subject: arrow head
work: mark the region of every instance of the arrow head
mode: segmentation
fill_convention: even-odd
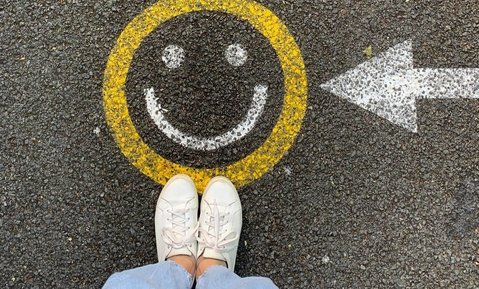
[[[393,47],[368,61],[361,64],[355,68],[321,85],[322,88],[363,108],[374,113],[379,116],[414,133],[417,132],[417,120],[415,95],[413,91],[415,81],[412,73],[413,63],[412,42],[408,40]]]

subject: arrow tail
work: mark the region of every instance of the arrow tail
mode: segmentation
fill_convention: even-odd
[[[415,82],[416,89],[414,91],[416,95],[416,99],[454,99],[461,98],[465,99],[472,98],[479,98],[479,69],[439,69],[421,68],[412,70],[413,78]]]

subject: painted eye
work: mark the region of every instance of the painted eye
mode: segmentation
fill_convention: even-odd
[[[162,59],[162,60],[169,69],[175,69],[179,68],[184,61],[185,57],[184,49],[176,45],[169,45],[163,50]]]
[[[240,44],[233,44],[229,46],[228,46],[225,52],[225,57],[229,63],[233,66],[238,67],[244,65],[248,57],[247,52]]]

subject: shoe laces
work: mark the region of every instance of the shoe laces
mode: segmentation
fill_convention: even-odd
[[[197,235],[197,239],[199,243],[204,243],[206,248],[214,249],[217,252],[221,252],[227,249],[227,245],[236,241],[239,237],[239,235],[235,233],[228,230],[226,225],[231,221],[227,218],[230,214],[230,212],[220,213],[219,206],[215,203],[210,206],[211,210],[206,210],[206,217],[204,221],[204,226],[199,227]],[[231,237],[232,233],[235,235],[232,239]]]
[[[193,228],[187,223],[191,220],[188,216],[190,209],[186,207],[180,208],[171,208],[166,211],[169,216],[166,220],[172,224],[171,228],[167,227],[163,229],[163,241],[170,246],[175,249],[180,249],[184,247],[188,246],[188,243],[195,241],[195,232],[197,231],[198,225]]]

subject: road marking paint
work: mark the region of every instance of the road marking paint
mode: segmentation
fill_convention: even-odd
[[[479,69],[445,69],[413,68],[413,54],[412,41],[408,40],[393,47],[387,51],[347,72],[321,85],[322,88],[327,90],[408,130],[417,133],[416,99],[455,98],[479,98]]]
[[[162,60],[169,69],[175,69],[180,67],[183,62],[185,58],[184,49],[176,45],[168,45],[164,50],[162,56]]]
[[[244,65],[248,57],[247,51],[239,44],[233,44],[229,46],[228,46],[225,52],[225,57],[229,63],[233,66],[238,67]]]
[[[231,179],[236,186],[240,187],[256,181],[277,164],[292,146],[299,131],[306,111],[308,86],[304,62],[299,47],[287,28],[275,14],[263,5],[250,0],[165,0],[158,2],[145,10],[128,24],[119,37],[108,59],[104,76],[103,92],[104,108],[107,122],[121,151],[136,168],[159,184],[164,184],[173,176],[180,173],[186,174],[192,177],[201,192],[211,178],[220,174]],[[125,92],[125,85],[129,69],[135,53],[144,39],[163,23],[179,15],[202,11],[212,11],[228,13],[248,22],[268,39],[276,52],[284,75],[284,98],[282,112],[270,135],[261,146],[244,158],[228,166],[215,168],[195,168],[179,164],[166,159],[157,153],[144,142],[137,131],[130,117]]]
[[[203,138],[187,134],[174,127],[165,117],[163,109],[155,96],[155,92],[154,88],[150,88],[144,90],[147,107],[149,114],[161,132],[176,143],[188,148],[197,150],[210,151],[226,146],[245,137],[255,126],[264,109],[268,95],[268,86],[258,85],[254,89],[254,94],[251,106],[242,122],[231,130],[219,136]]]
[[[93,131],[93,133],[97,136],[99,136],[101,131],[100,128],[101,127],[96,127]]]

